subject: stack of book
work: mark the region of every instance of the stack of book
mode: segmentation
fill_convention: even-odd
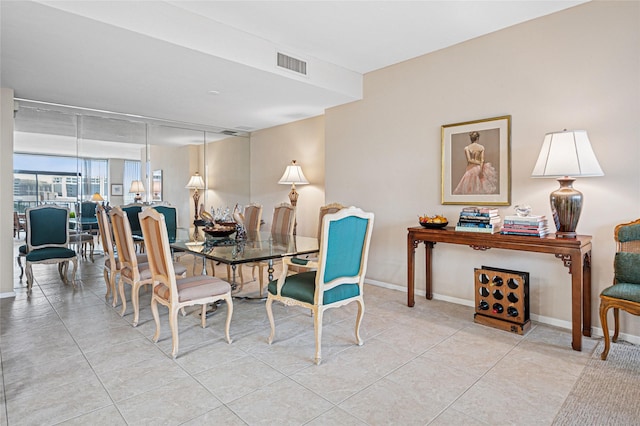
[[[464,207],[461,212],[455,229],[456,231],[488,233],[493,234],[499,232],[501,228],[502,220],[498,213],[498,208],[468,207]]]
[[[505,216],[501,233],[511,235],[520,235],[542,237],[550,233],[546,217],[543,215],[535,215],[522,217],[513,215],[515,216]]]

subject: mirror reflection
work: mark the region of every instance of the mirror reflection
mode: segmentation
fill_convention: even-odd
[[[144,191],[138,193],[145,204],[162,203],[178,207],[178,226],[188,228],[192,219],[191,193],[185,186],[193,172],[198,172],[205,177],[206,189],[202,191],[200,202],[207,211],[220,206],[230,206],[249,203],[249,135],[235,135],[195,126],[120,115],[20,101],[20,107],[15,116],[14,155],[14,209],[20,213],[29,207],[44,203],[53,203],[68,206],[73,213],[81,201],[101,200],[106,206],[133,204],[136,193],[129,193],[132,182],[140,180]]]

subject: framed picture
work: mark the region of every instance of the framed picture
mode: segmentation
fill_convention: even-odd
[[[122,196],[123,194],[123,184],[111,184],[111,195],[114,196]]]
[[[487,205],[510,205],[510,155],[511,115],[444,125],[441,128],[442,158],[442,204]]]

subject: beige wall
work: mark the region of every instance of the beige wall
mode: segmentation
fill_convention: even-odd
[[[162,170],[163,174],[163,202],[166,202],[178,209],[178,227],[188,229],[193,219],[193,202],[191,198],[192,194],[185,186],[189,180],[190,176],[189,172],[190,168],[190,147],[177,147],[154,145],[150,145],[150,171]]]
[[[377,213],[367,276],[370,281],[406,289],[406,228],[417,224],[418,213],[442,213],[455,222],[461,206],[440,204],[441,143],[440,125],[503,115],[512,115],[512,207],[500,208],[501,214],[511,214],[513,204],[530,203],[534,213],[551,215],[548,203],[549,193],[559,185],[552,179],[529,178],[545,133],[563,129],[586,129],[606,176],[578,179],[574,186],[585,194],[585,203],[578,229],[579,233],[593,235],[593,326],[598,327],[598,293],[612,281],[612,259],[615,248],[612,236],[614,225],[640,217],[640,64],[640,2],[592,2],[529,22],[365,75],[364,100],[326,111],[326,196]],[[570,326],[570,277],[560,261],[549,255],[516,253],[496,249],[478,253],[466,247],[438,244],[435,249],[434,292],[438,297],[470,304],[473,299],[473,268],[486,265],[531,272],[531,310],[535,318],[565,327]],[[640,336],[639,317],[623,318],[623,332]],[[424,294],[424,267],[417,267],[417,288]],[[417,249],[417,259],[423,258],[424,248]]]
[[[252,133],[251,138],[251,201],[263,204],[263,220],[266,222],[262,230],[270,230],[274,205],[289,201],[290,186],[277,184],[286,167],[293,160],[297,161],[310,184],[296,186],[299,194],[297,209],[297,235],[314,236],[317,232],[318,213],[319,207],[325,204],[324,187],[325,160],[324,143],[324,117],[317,117]],[[328,200],[332,202],[341,200]]]
[[[208,212],[213,207],[217,209],[228,207],[232,209],[237,204],[244,206],[250,202],[250,139],[241,137],[231,137],[207,143],[206,152],[207,201],[205,206]]]

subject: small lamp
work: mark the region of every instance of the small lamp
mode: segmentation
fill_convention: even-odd
[[[99,192],[97,192],[93,194],[91,198],[91,201],[98,202],[104,202],[105,200],[101,195]]]
[[[194,189],[194,194],[193,196],[195,212],[194,215],[194,221],[198,221],[199,200],[200,196],[199,195],[199,189],[205,189],[204,179],[196,172],[190,179],[185,188]]]
[[[156,180],[154,180],[153,183],[153,199],[156,200],[160,200],[161,198],[160,194],[162,190],[162,184],[160,181]]]
[[[565,131],[546,133],[539,156],[532,173],[532,177],[556,177],[561,187],[550,194],[550,202],[554,221],[557,231],[556,238],[575,238],[577,225],[581,213],[583,198],[582,193],[572,187],[575,177],[604,176],[603,172],[592,149],[586,130]]]
[[[281,184],[291,184],[291,190],[289,194],[289,198],[292,206],[296,207],[299,194],[297,193],[295,185],[298,184],[308,184],[309,182],[305,177],[300,166],[296,164],[296,160],[293,160],[291,164],[287,166],[284,173],[278,183]]]
[[[131,186],[129,190],[129,193],[135,193],[134,202],[138,203],[142,201],[142,196],[139,194],[145,192],[145,189],[143,184],[142,181],[138,180],[133,180],[131,184]]]

